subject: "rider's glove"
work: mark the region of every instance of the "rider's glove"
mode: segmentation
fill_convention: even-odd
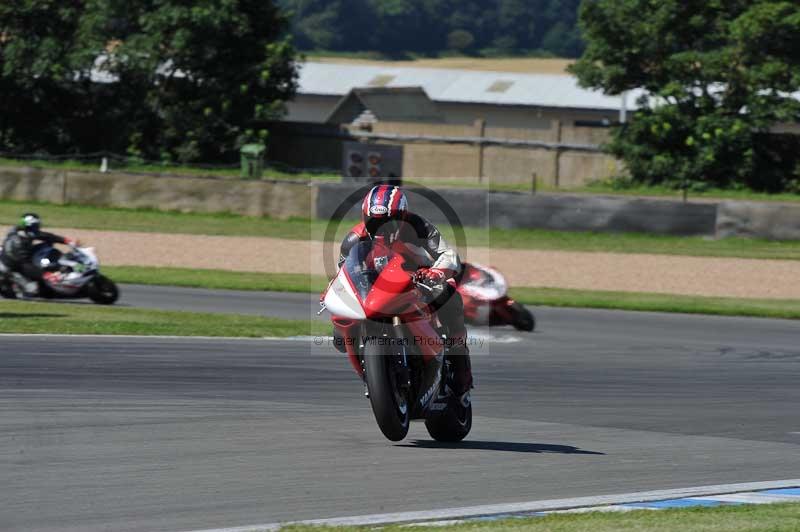
[[[65,244],[72,247],[79,247],[80,245],[80,241],[76,239],[69,238],[65,238]]]
[[[445,282],[446,278],[445,272],[440,269],[436,268],[421,268],[416,273],[416,278],[418,282],[424,282],[427,284],[441,284]]]

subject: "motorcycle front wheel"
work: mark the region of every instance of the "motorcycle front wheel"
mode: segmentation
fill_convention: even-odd
[[[95,303],[105,305],[110,305],[116,302],[119,296],[119,291],[115,283],[103,275],[97,275],[88,287],[88,297]]]
[[[392,441],[399,441],[405,438],[408,432],[410,420],[408,394],[400,385],[399,378],[401,361],[398,355],[392,353],[391,346],[384,346],[376,341],[368,341],[364,349],[365,376],[371,405],[377,424],[386,438]]]

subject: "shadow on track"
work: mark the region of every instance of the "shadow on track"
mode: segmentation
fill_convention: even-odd
[[[456,443],[439,442],[430,440],[414,440],[408,443],[397,445],[403,447],[434,449],[447,449],[480,450],[501,451],[521,453],[535,453],[595,455],[605,455],[605,453],[592,451],[583,450],[573,446],[535,443],[491,441],[482,441],[468,440]]]

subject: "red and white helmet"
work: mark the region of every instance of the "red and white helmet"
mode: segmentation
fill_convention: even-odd
[[[408,211],[408,205],[406,197],[400,187],[389,185],[379,185],[372,188],[365,197],[362,206],[362,220],[368,234],[374,238],[379,230],[389,222],[394,222],[393,226],[404,219]],[[392,227],[392,231],[396,228]]]

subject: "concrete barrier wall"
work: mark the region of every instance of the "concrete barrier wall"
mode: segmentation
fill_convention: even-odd
[[[119,173],[105,173],[2,167],[0,171],[0,198],[24,201],[40,201],[53,203],[134,208],[149,208],[190,212],[222,213],[226,212],[245,215],[280,218],[299,217],[308,218],[316,201],[316,189],[305,182],[278,182],[190,177],[172,177]]]
[[[458,219],[463,225],[472,227],[531,228],[576,231],[634,232],[676,235],[714,235],[716,220],[716,205],[653,200],[644,200],[605,196],[557,195],[553,194],[535,195],[508,193],[490,193],[484,190],[462,190],[452,189],[429,191],[410,187],[406,189],[414,211],[436,223],[449,224]],[[330,219],[337,215],[349,219],[357,219],[360,215],[360,200],[367,189],[351,185],[321,184],[319,188],[316,216],[321,219]]]
[[[0,167],[0,198],[21,201],[35,201],[59,204],[64,204],[64,199],[66,176],[66,171],[49,170],[27,167]]]
[[[684,203],[670,201],[644,200],[605,196],[531,195],[500,193],[489,193],[488,198],[488,222],[490,226],[502,228],[533,228],[575,231],[632,232],[676,235],[714,235],[717,205]]]
[[[762,238],[778,240],[800,240],[800,205],[758,202],[727,201],[719,204],[717,213],[716,226],[716,235],[721,238],[733,236]]]
[[[741,236],[783,240],[800,240],[800,205],[756,202],[684,203],[666,200],[648,200],[622,197],[555,194],[492,193],[478,189],[419,189],[407,188],[413,209],[438,224],[458,223],[475,227],[527,228],[580,231],[635,232],[678,235]],[[17,167],[0,167],[0,199],[133,208],[149,208],[190,212],[229,213],[285,219],[291,217],[329,219],[335,215],[348,219],[357,219],[360,215],[360,202],[367,189],[349,184],[264,181],[68,171]]]

